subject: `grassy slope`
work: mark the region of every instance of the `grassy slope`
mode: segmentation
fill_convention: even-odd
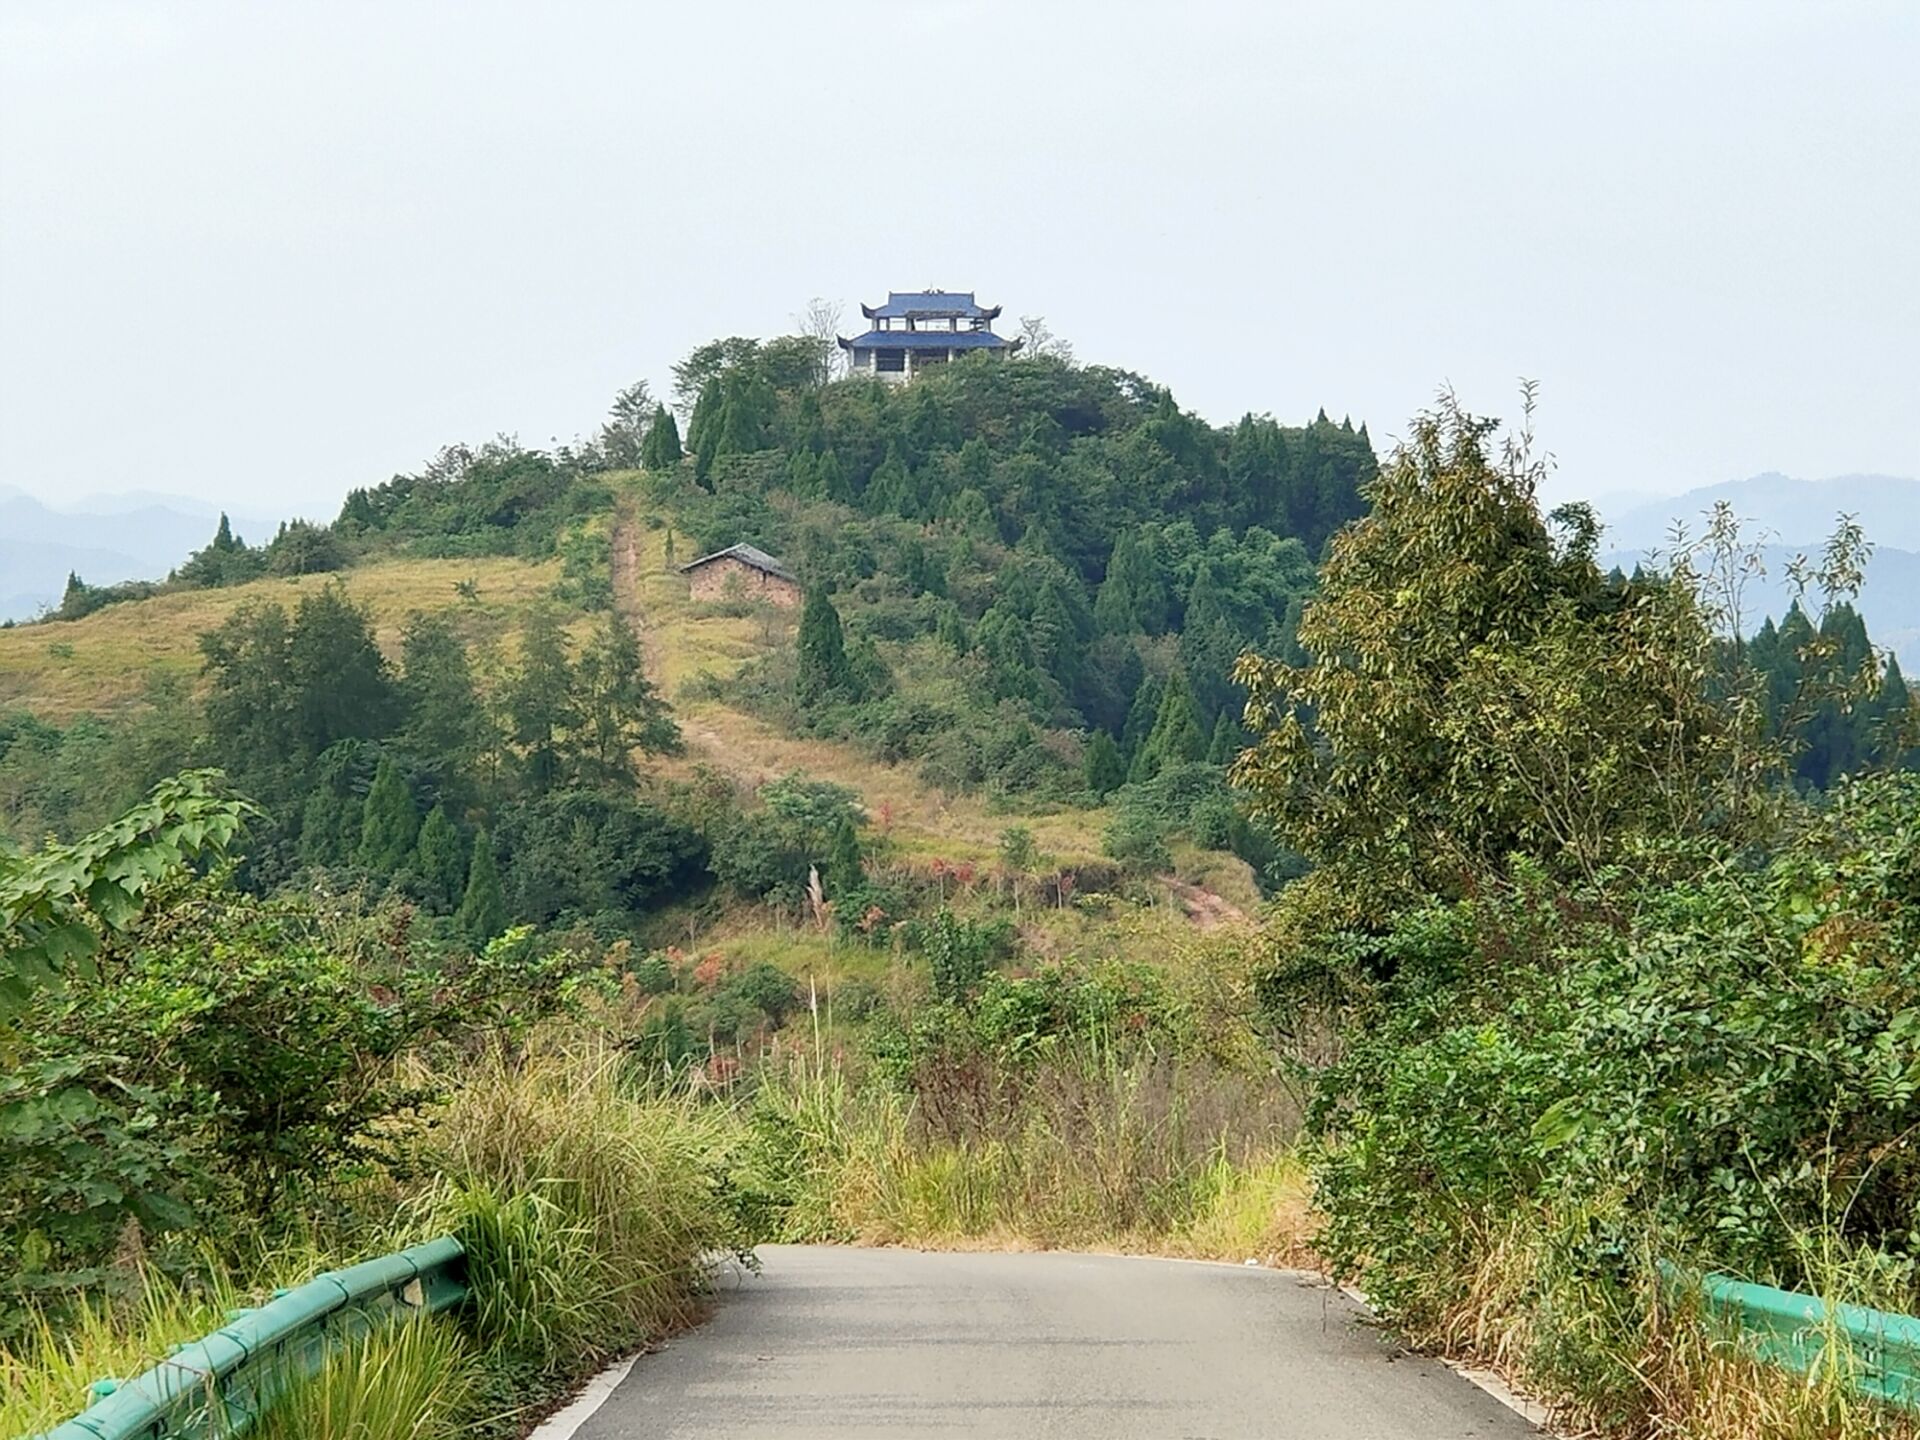
[[[160,675],[198,677],[201,661],[197,639],[248,600],[274,600],[289,608],[334,577],[269,578],[228,589],[185,591],[109,607],[77,621],[36,624],[0,630],[0,709],[21,707],[58,724],[84,713],[110,713],[140,701],[149,680]],[[527,607],[544,595],[559,575],[558,564],[494,558],[470,560],[392,559],[353,568],[337,577],[352,598],[373,611],[381,645],[391,655],[398,653],[401,632],[410,613],[459,606],[473,617],[469,637],[480,642],[501,636]],[[477,585],[478,601],[462,600],[454,586],[469,579]]]

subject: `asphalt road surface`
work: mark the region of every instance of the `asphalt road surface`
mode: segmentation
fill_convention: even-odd
[[[934,1254],[899,1250],[776,1246],[763,1248],[764,1274],[722,1277],[720,1301],[710,1322],[636,1364],[574,1440],[633,1440],[637,1437],[776,1437],[911,1436],[1131,1440],[1441,1440],[1537,1436],[1526,1421],[1445,1367],[1407,1354],[1367,1324],[1361,1311],[1339,1294],[1280,1271],[1159,1260],[1065,1254]]]

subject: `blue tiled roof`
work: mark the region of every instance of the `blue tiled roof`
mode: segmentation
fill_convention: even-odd
[[[870,331],[849,341],[849,349],[951,349],[1004,348],[1012,342],[989,331],[960,331],[956,332],[928,331]]]
[[[913,314],[953,315],[970,318],[985,315],[984,309],[975,303],[974,292],[925,291],[921,292],[891,292],[885,305],[872,308],[868,313],[874,318],[898,318]]]

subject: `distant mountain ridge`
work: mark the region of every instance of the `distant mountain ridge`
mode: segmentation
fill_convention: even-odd
[[[1842,512],[1858,517],[1873,544],[1920,552],[1920,480],[1877,474],[1846,475],[1820,480],[1804,480],[1770,472],[1746,479],[1697,488],[1674,497],[1639,502],[1602,517],[1607,526],[1605,545],[1614,550],[1648,550],[1669,547],[1675,522],[1683,523],[1690,535],[1698,536],[1704,528],[1704,516],[1718,502],[1726,500],[1761,540],[1797,550],[1815,548],[1827,538]]]
[[[141,493],[93,495],[56,509],[16,489],[0,488],[0,619],[27,619],[59,603],[70,570],[94,585],[161,578],[212,538],[219,510],[188,498]],[[278,523],[255,516],[234,516],[233,527],[249,540],[270,539]]]
[[[1706,515],[1718,501],[1727,501],[1762,546],[1768,578],[1752,587],[1746,599],[1743,629],[1752,631],[1766,615],[1780,617],[1792,599],[1785,568],[1796,554],[1816,555],[1843,513],[1857,517],[1874,549],[1857,604],[1875,644],[1897,652],[1904,670],[1920,667],[1920,480],[1877,474],[1848,475],[1810,482],[1770,472],[1749,479],[1702,487],[1674,497],[1633,504],[1616,515],[1603,514],[1605,562],[1627,569],[1672,548],[1674,526],[1681,523],[1692,538],[1704,532]]]

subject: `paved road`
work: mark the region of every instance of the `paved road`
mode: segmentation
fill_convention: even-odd
[[[776,1246],[763,1249],[764,1275],[722,1279],[722,1299],[711,1322],[637,1364],[575,1439],[904,1436],[1135,1440],[1450,1440],[1459,1437],[1511,1440],[1538,1434],[1528,1423],[1441,1365],[1406,1355],[1367,1326],[1345,1298],[1281,1272],[1156,1260],[1059,1254],[927,1254],[896,1250]]]

